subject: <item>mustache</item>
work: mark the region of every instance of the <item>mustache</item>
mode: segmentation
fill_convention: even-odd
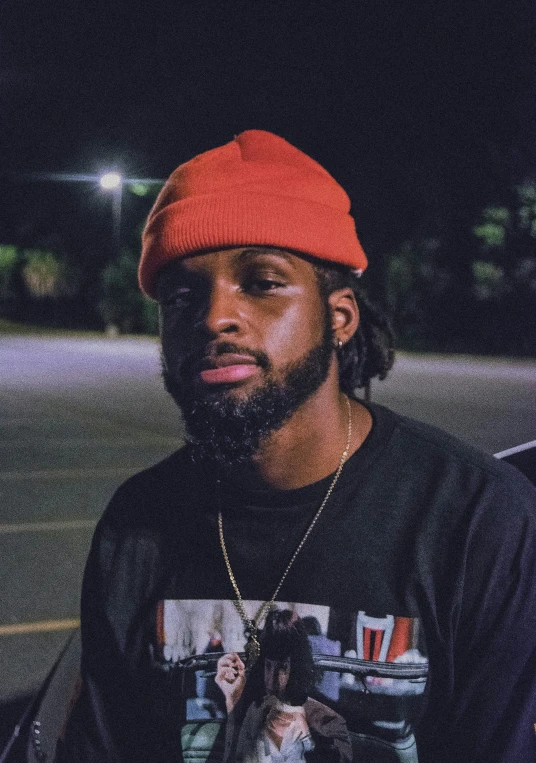
[[[202,350],[195,350],[185,356],[180,365],[179,372],[181,376],[195,374],[200,370],[202,362],[208,359],[215,359],[220,356],[226,354],[233,354],[242,355],[254,358],[259,367],[264,370],[269,370],[271,367],[271,363],[267,354],[260,350],[255,350],[241,346],[231,342],[220,342],[207,347]]]

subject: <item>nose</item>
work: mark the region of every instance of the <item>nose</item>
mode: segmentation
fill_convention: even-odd
[[[236,289],[231,284],[221,283],[214,283],[211,290],[203,319],[203,323],[206,329],[211,335],[216,336],[220,334],[230,334],[239,332],[243,317],[240,308],[240,299]]]

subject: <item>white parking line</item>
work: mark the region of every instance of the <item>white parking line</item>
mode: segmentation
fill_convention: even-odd
[[[33,436],[14,440],[12,437],[9,442],[0,442],[0,449],[11,450],[15,448],[40,446],[50,448],[55,447],[68,448],[78,446],[121,448],[148,446],[160,447],[165,448],[170,447],[177,448],[178,439],[169,437],[161,437],[157,435],[142,435],[138,437],[122,438],[95,438],[87,437],[55,438],[47,436]]]
[[[100,468],[57,469],[47,470],[23,471],[12,471],[0,472],[0,481],[49,480],[60,479],[92,479],[96,477],[118,477],[129,476],[148,467],[145,466],[139,467],[122,467]]]
[[[73,530],[94,528],[98,520],[96,519],[81,519],[79,520],[72,520],[24,523],[12,524],[0,524],[0,534],[34,532]]]
[[[79,619],[71,618],[72,619],[53,620],[25,623],[20,623],[5,625],[0,625],[0,636],[21,635],[31,633],[48,632],[68,630],[73,630],[79,627],[80,623]]]

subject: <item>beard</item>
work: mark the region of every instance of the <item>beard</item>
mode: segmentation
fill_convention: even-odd
[[[266,375],[264,383],[245,398],[236,397],[227,389],[197,392],[192,382],[182,384],[164,367],[162,372],[166,389],[181,409],[191,454],[195,461],[210,461],[225,468],[248,464],[269,435],[281,428],[296,410],[319,389],[328,376],[333,350],[331,325],[326,325],[322,340],[303,357],[285,366],[276,378],[272,372],[269,360],[265,355],[260,365]],[[230,344],[227,351],[234,351]]]

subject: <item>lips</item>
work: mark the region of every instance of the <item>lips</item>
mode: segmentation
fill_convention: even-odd
[[[199,376],[202,381],[207,384],[219,384],[239,382],[249,378],[259,372],[259,366],[256,360],[253,356],[236,353],[224,353],[215,357],[206,357],[202,362]]]

